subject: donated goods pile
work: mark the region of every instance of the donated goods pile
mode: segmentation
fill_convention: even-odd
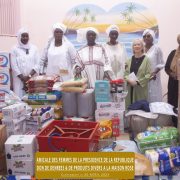
[[[95,86],[95,99],[97,106],[97,108],[95,112],[95,118],[100,124],[100,138],[102,139],[104,138],[117,137],[121,134],[120,133],[124,132],[124,119],[125,105],[125,101],[126,87],[125,82],[121,79],[117,80],[113,80],[110,84],[109,81],[96,81]]]
[[[61,119],[63,115],[62,114],[62,100],[61,102],[62,93],[58,91],[53,91],[53,86],[58,80],[58,76],[50,76],[45,75],[41,76],[37,76],[33,77],[27,82],[28,94],[27,94],[21,99],[30,105],[33,109],[33,112],[29,115],[30,119],[27,124],[28,125],[28,129],[32,129],[30,128],[33,127],[36,129],[39,128],[47,121],[54,118]]]
[[[141,123],[137,124],[137,118],[134,118],[133,124],[135,137],[134,141],[129,138],[129,134],[124,132],[125,98],[127,94],[126,87],[126,83],[121,79],[110,81],[96,81],[94,89],[87,89],[87,79],[74,79],[64,82],[59,82],[57,76],[37,76],[31,78],[27,83],[28,93],[23,96],[22,101],[12,92],[0,88],[0,108],[2,125],[0,125],[0,163],[0,174],[19,175],[34,175],[35,159],[35,151],[46,152],[90,152],[94,151],[109,152],[135,152],[135,175],[177,175],[180,170],[180,158],[179,135],[177,129],[173,127],[164,127],[172,123],[164,123],[165,119],[158,120],[157,117],[165,117],[156,113],[156,118],[149,119],[141,117],[141,122],[147,121],[143,127],[143,131],[138,128]],[[149,123],[151,120],[157,123]],[[151,126],[155,124],[159,126]]]
[[[10,135],[19,134],[24,134],[26,130],[26,118],[27,110],[26,106],[28,106],[24,103],[18,103],[6,107],[2,109],[3,118],[2,120],[2,124],[6,125],[6,127],[8,138]]]

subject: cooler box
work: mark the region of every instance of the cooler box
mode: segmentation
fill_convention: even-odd
[[[88,152],[97,151],[99,139],[99,124],[96,122],[92,122],[88,121],[84,122],[78,121],[66,121],[54,120],[47,126],[38,133],[37,138],[39,146],[39,151],[42,152]]]

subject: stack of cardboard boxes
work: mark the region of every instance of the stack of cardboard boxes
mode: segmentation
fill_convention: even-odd
[[[0,90],[4,90],[6,91],[10,90],[10,78],[11,80],[10,75],[10,54],[8,53],[2,53],[4,52],[0,53]]]
[[[0,125],[0,175],[5,174],[6,174],[6,158],[4,150],[4,145],[7,138],[6,130],[5,125]]]
[[[34,174],[34,169],[35,163],[34,159],[35,159],[36,146],[35,135],[13,135],[9,137],[5,143],[6,160],[7,164],[7,173],[10,175],[29,175],[33,176]]]
[[[19,134],[23,134],[25,131],[25,123],[27,111],[26,110],[26,104],[24,103],[18,103],[6,107],[2,109],[3,117],[2,122],[5,126],[6,124],[7,132],[7,136],[9,137],[10,135]]]
[[[119,128],[121,133],[124,132],[124,120],[125,102],[124,97],[123,95],[125,91],[125,89],[122,84],[119,89],[117,87],[115,88],[110,85],[109,81],[96,81],[95,86],[95,100],[97,104],[97,108],[95,112],[95,117],[96,121],[107,120],[112,120],[112,129],[113,131],[116,135],[114,136],[119,136],[118,132],[115,132],[116,128],[115,128],[113,128],[113,123],[114,125],[114,127],[117,127],[118,124],[117,119],[120,119],[119,120]],[[112,119],[116,119],[116,120],[114,120]]]

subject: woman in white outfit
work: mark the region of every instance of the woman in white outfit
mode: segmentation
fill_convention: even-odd
[[[73,65],[75,64],[76,52],[75,48],[74,47],[70,41],[64,36],[64,34],[66,31],[66,27],[65,25],[60,23],[57,23],[53,25],[53,34],[51,38],[50,38],[41,58],[41,62],[40,63],[41,69],[40,73],[42,74],[51,75],[59,75],[61,81],[65,81],[71,79],[73,74],[72,71]]]
[[[27,29],[25,28],[21,28],[18,33],[17,36],[18,44],[13,47],[11,55],[11,63],[13,79],[13,89],[16,94],[21,98],[25,93],[26,87],[25,85],[28,80],[34,75],[39,73],[39,62],[40,60],[38,50],[33,44],[29,43],[29,34]]]
[[[111,79],[112,79],[114,75],[111,68],[108,57],[107,58],[106,52],[103,46],[99,44],[96,43],[96,39],[98,36],[98,30],[92,27],[88,27],[90,28],[80,29],[77,31],[78,37],[77,35],[78,41],[86,41],[87,44],[81,48],[77,51],[76,66],[75,64],[76,75],[79,74],[83,77],[88,79],[88,88],[94,88],[96,80],[103,80],[104,78]]]
[[[163,54],[160,48],[155,44],[154,43],[155,39],[155,35],[154,31],[150,30],[151,29],[146,29],[143,33],[143,38],[145,45],[145,53],[149,59],[151,64],[151,80],[149,81],[148,88],[148,101],[151,102],[161,102],[162,100],[162,88],[160,74],[160,70],[164,68]]]
[[[125,63],[127,60],[127,55],[126,51],[124,47],[121,43],[117,42],[119,41],[117,40],[120,32],[119,27],[116,25],[112,25],[107,28],[106,32],[109,38],[109,40],[104,46],[107,53],[108,58],[109,56],[111,66],[114,73],[116,79],[123,78],[124,76],[125,67]]]

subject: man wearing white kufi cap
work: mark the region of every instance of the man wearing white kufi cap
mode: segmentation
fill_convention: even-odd
[[[164,68],[163,54],[162,51],[159,46],[156,45],[154,41],[155,41],[155,35],[154,31],[150,29],[146,29],[143,33],[143,38],[145,45],[145,53],[149,59],[151,64],[151,80],[149,81],[148,88],[148,101],[151,102],[161,102],[162,100],[162,87],[161,83],[160,72],[159,71]]]
[[[39,73],[39,63],[40,59],[39,54],[37,47],[29,42],[29,33],[27,29],[25,28],[21,28],[18,32],[17,37],[17,41],[18,41],[17,45],[14,46],[11,53],[11,62],[13,81],[13,91],[21,98],[25,93],[26,87],[26,83],[30,78],[32,76]]]
[[[121,43],[117,42],[119,41],[117,40],[120,32],[119,27],[116,25],[110,25],[106,30],[106,32],[109,38],[109,40],[104,46],[107,53],[108,58],[109,56],[111,66],[114,73],[116,79],[121,78],[123,78],[125,69],[125,63],[127,59],[127,55],[126,51],[124,47]]]
[[[74,47],[70,41],[64,36],[64,34],[66,31],[66,26],[63,24],[61,23],[57,23],[53,25],[52,32],[52,36],[50,37],[46,47],[41,58],[41,64],[40,62],[41,68],[41,74],[54,75],[59,75],[61,81],[65,81],[70,79],[73,77],[72,68],[75,63],[76,51]]]
[[[81,72],[81,76],[88,79],[88,88],[94,88],[95,86],[95,81],[98,80],[103,80],[106,76],[106,78],[110,79],[113,77],[113,73],[111,67],[109,63],[109,60],[106,54],[105,50],[102,45],[96,44],[96,39],[98,35],[98,30],[92,27],[90,27],[88,28],[81,29],[77,31],[77,41],[81,40],[81,42],[87,41],[87,45],[84,46],[77,51],[77,56],[75,68],[77,74]]]

